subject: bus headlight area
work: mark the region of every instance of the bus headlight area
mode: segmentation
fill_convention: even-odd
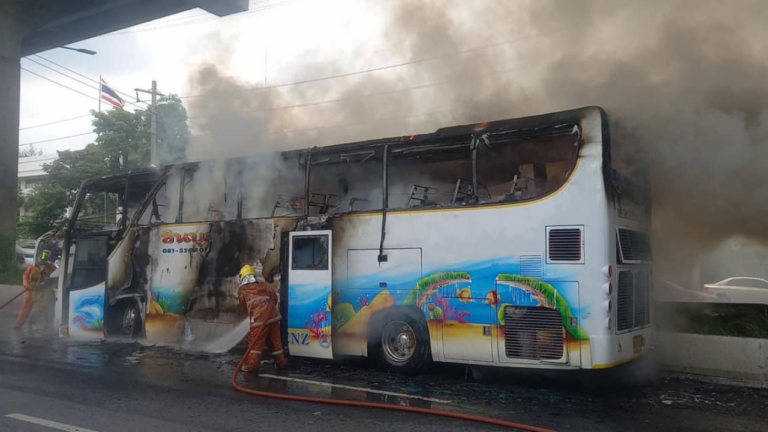
[[[61,335],[79,339],[127,338],[225,351],[242,339],[237,294],[239,268],[249,263],[278,294],[287,349],[293,357],[328,359],[370,357],[386,369],[414,373],[430,361],[481,367],[556,369],[599,369],[626,362],[643,354],[651,336],[650,257],[647,190],[632,185],[611,167],[607,116],[601,108],[589,107],[555,114],[444,128],[432,133],[233,159],[185,164],[87,180],[78,192],[72,216],[56,238],[63,241],[56,316]],[[107,205],[91,207],[94,195]]]

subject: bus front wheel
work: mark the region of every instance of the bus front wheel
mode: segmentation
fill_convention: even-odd
[[[113,316],[108,329],[108,335],[124,338],[135,338],[140,336],[141,330],[141,316],[139,308],[135,302],[129,301],[122,301],[110,308],[109,315]]]
[[[430,351],[430,346],[428,329],[424,317],[417,314],[415,310],[405,309],[395,309],[384,312],[377,321],[369,345],[369,352],[382,367],[395,371],[407,373],[416,373],[428,362]]]

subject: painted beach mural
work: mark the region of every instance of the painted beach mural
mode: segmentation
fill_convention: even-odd
[[[342,282],[334,291],[333,316],[333,328],[336,335],[334,350],[347,354],[352,354],[367,344],[367,326],[372,314],[392,306],[408,306],[420,308],[428,322],[434,352],[436,339],[442,341],[443,353],[433,353],[433,357],[459,360],[494,361],[494,339],[498,340],[498,357],[505,358],[505,310],[512,308],[536,307],[549,309],[559,314],[561,326],[546,335],[540,329],[535,336],[541,338],[559,338],[569,352],[579,352],[582,343],[588,343],[589,336],[579,324],[589,316],[589,308],[578,308],[578,283],[570,281],[573,275],[547,273],[546,278],[521,275],[519,261],[513,259],[464,263],[456,266],[457,270],[439,269],[424,272],[424,277],[414,277],[410,274],[397,274],[397,269],[391,269],[389,274],[374,274],[355,277]],[[375,287],[382,278],[388,280],[387,289],[343,289],[343,287]]]

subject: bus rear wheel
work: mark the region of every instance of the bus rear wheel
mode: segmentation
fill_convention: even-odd
[[[412,374],[416,373],[428,362],[430,351],[429,336],[427,326],[423,317],[408,309],[385,311],[378,322],[380,331],[373,335],[369,347],[369,352],[376,360],[379,365],[390,370]]]

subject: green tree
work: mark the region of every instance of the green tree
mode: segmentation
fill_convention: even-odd
[[[167,165],[181,162],[185,160],[186,150],[189,143],[190,135],[187,112],[178,96],[172,94],[160,98],[156,109],[158,118],[157,125],[158,153],[158,157],[160,165]]]
[[[66,208],[72,204],[77,191],[83,180],[149,166],[150,158],[150,117],[147,111],[110,110],[102,112],[92,112],[94,131],[97,135],[95,142],[80,150],[67,150],[59,152],[59,159],[42,167],[48,174],[45,181],[34,189],[25,199],[29,210],[34,214],[23,221],[38,235],[47,230],[64,215]],[[184,158],[190,134],[187,122],[187,112],[176,95],[161,97],[156,108],[158,119],[158,152],[160,165],[181,162]],[[94,213],[104,208],[104,197],[99,195],[87,199],[86,205],[94,208]],[[114,202],[107,207],[114,208]],[[20,222],[20,229],[25,229]]]
[[[53,228],[56,222],[64,218],[66,210],[71,200],[72,195],[71,191],[66,189],[59,185],[49,182],[45,182],[36,186],[26,198],[28,209],[33,215],[20,218],[18,225],[19,236],[23,238],[36,238]]]

